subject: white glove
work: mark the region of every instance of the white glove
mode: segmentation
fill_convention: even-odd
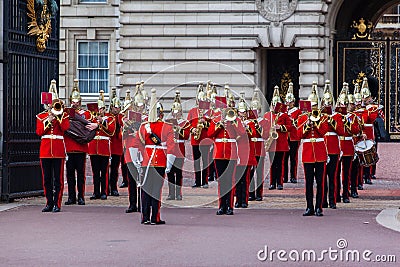
[[[175,160],[176,156],[172,154],[167,154],[167,161],[166,166],[165,173],[169,173],[172,167]]]

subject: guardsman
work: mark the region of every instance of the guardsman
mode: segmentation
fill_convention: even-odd
[[[189,140],[190,130],[190,123],[186,120],[182,118],[182,107],[180,97],[180,91],[177,90],[175,98],[171,110],[173,120],[175,121],[173,126],[174,134],[174,139],[175,147],[173,153],[176,157],[173,165],[169,173],[167,174],[168,178],[169,192],[167,200],[182,200],[182,187],[183,177],[182,173],[185,156],[185,140]]]
[[[191,125],[191,143],[193,151],[193,155],[195,175],[195,182],[192,188],[199,187],[208,188],[208,175],[209,165],[211,164],[210,149],[212,144],[212,140],[207,136],[207,130],[210,123],[210,118],[205,116],[206,110],[198,106],[191,109],[188,114],[187,119]],[[206,101],[206,95],[203,87],[203,83],[200,83],[198,89],[197,98],[198,104],[201,101]],[[200,166],[200,159],[202,162],[202,169]]]
[[[329,160],[326,166],[326,170],[324,180],[324,197],[323,208],[328,208],[328,198],[329,200],[329,207],[336,210],[337,188],[337,184],[340,180],[338,182],[338,170],[340,153],[340,149],[339,136],[344,136],[344,131],[343,116],[339,113],[332,110],[333,104],[333,96],[330,87],[330,81],[326,79],[322,102],[322,106],[321,111],[324,115],[328,117],[329,128],[327,132],[324,137]]]
[[[233,195],[232,190],[234,186],[234,176],[237,163],[237,139],[241,138],[246,135],[246,131],[242,123],[237,116],[237,112],[232,105],[235,102],[228,98],[229,106],[224,109],[220,116],[212,118],[207,135],[214,139],[214,159],[218,184],[219,202],[219,208],[216,214],[219,215],[233,215]]]
[[[266,144],[266,150],[269,151],[269,156],[271,165],[270,170],[270,183],[269,190],[277,189],[282,191],[283,187],[284,165],[284,155],[289,151],[288,138],[288,132],[293,130],[293,126],[291,118],[287,115],[286,110],[280,110],[277,106],[284,106],[279,95],[279,87],[275,86],[272,100],[271,101],[271,110],[264,114],[265,125],[264,134],[264,138],[267,139]]]
[[[68,157],[66,164],[66,172],[68,187],[68,199],[65,203],[65,205],[69,205],[76,204],[77,201],[78,205],[85,205],[85,188],[86,176],[85,172],[86,168],[86,155],[88,152],[88,145],[86,142],[85,144],[79,143],[75,140],[67,135],[64,135],[66,150]],[[74,78],[74,83],[72,91],[70,97],[70,102],[71,108],[75,110],[75,116],[77,115],[89,121],[91,121],[92,116],[90,112],[81,108],[81,97],[78,85],[79,80]],[[91,123],[86,127],[93,131],[96,127],[97,129],[97,124]],[[76,187],[77,185],[78,196],[78,201],[76,197]],[[76,179],[75,176],[75,171],[76,173]]]
[[[284,165],[285,163],[284,174],[284,182],[288,182],[289,173],[289,169],[288,162],[290,157],[290,183],[297,183],[298,154],[300,144],[300,140],[297,135],[297,131],[290,131],[288,135],[289,135],[289,152],[285,154],[285,160]],[[290,81],[288,91],[285,98],[285,102],[288,107],[287,113],[292,120],[292,123],[294,127],[296,126],[298,117],[302,114],[301,110],[297,107],[295,107],[295,98],[293,92],[293,84]]]
[[[317,93],[317,83],[313,81],[312,91],[308,98],[311,103],[312,111],[301,115],[298,120],[298,135],[302,140],[303,145],[302,154],[302,159],[304,167],[305,177],[306,196],[307,206],[306,210],[303,214],[303,216],[311,216],[315,214],[317,216],[323,216],[323,210],[322,206],[324,190],[324,175],[326,167],[327,155],[324,139],[324,137],[329,128],[327,116],[323,116],[318,108],[319,101]],[[315,178],[317,186],[315,209],[314,210],[313,197],[313,188],[314,178]]]
[[[339,174],[341,168],[342,186],[342,198],[344,203],[350,203],[349,196],[350,196],[349,192],[351,172],[352,165],[355,151],[354,147],[354,143],[353,136],[359,135],[361,130],[357,116],[352,112],[348,112],[346,111],[344,115],[344,134],[339,137],[340,141],[340,146],[342,154],[339,167]],[[338,97],[337,106],[342,108],[346,110],[348,103],[348,84],[344,82],[341,92]],[[337,191],[337,202],[341,202],[340,195]]]
[[[36,117],[36,134],[41,137],[40,152],[40,160],[45,198],[46,196],[46,205],[42,210],[42,212],[60,212],[64,183],[64,162],[66,157],[63,133],[69,128],[69,119],[67,114],[63,110],[63,104],[60,99],[59,101],[56,86],[56,81],[52,79],[49,91],[52,95],[52,103],[45,103],[46,111],[39,113]]]
[[[243,136],[237,140],[238,154],[238,162],[236,168],[235,177],[236,175],[235,184],[235,191],[236,197],[235,208],[248,208],[250,174],[251,168],[256,166],[257,162],[255,156],[255,145],[257,141],[257,131],[259,127],[257,120],[248,118],[248,110],[247,105],[245,101],[245,92],[240,92],[241,97],[238,106],[238,115],[246,130],[247,136]]]
[[[98,102],[98,114],[94,115],[93,122],[98,124],[96,135],[93,140],[89,144],[89,152],[91,163],[93,175],[94,192],[90,199],[100,199],[104,200],[107,199],[108,187],[108,181],[109,159],[111,155],[110,146],[110,137],[114,135],[115,129],[115,118],[110,114],[105,112],[104,91],[100,89],[100,94]]]
[[[124,129],[124,121],[127,117],[128,110],[132,110],[133,106],[132,100],[130,94],[130,89],[126,90],[126,95],[123,104],[121,112],[123,114],[123,118],[122,122],[123,126],[122,129]],[[122,155],[121,167],[122,181],[119,187],[122,188],[128,187],[128,170],[127,163],[125,159],[125,151]],[[123,134],[122,139],[123,150],[125,146],[124,141],[125,136]],[[121,132],[124,134],[124,131]]]
[[[255,143],[255,155],[257,163],[257,166],[252,168],[250,175],[249,201],[262,201],[264,182],[264,167],[265,155],[266,155],[264,143],[263,132],[263,127],[265,120],[260,116],[262,107],[261,103],[261,99],[259,95],[259,90],[257,87],[254,91],[251,103],[251,111],[257,121],[259,127],[257,129],[255,134],[257,139],[252,139],[256,141]]]
[[[144,175],[143,179],[140,184],[142,195],[142,216],[141,223],[147,225],[165,224],[165,221],[161,220],[159,211],[161,203],[162,188],[165,174],[171,170],[175,159],[173,152],[175,147],[174,142],[174,134],[172,124],[166,123],[162,121],[163,115],[163,109],[161,104],[156,100],[156,90],[152,89],[151,94],[150,107],[148,121],[141,124],[136,136],[136,138],[131,139],[132,143],[127,144],[127,148],[129,149],[132,162],[138,167],[140,167],[139,150],[143,158],[141,164]]]

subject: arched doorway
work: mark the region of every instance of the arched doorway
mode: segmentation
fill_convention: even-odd
[[[385,13],[390,12],[391,7],[400,5],[400,0],[381,0],[367,1],[356,0],[352,1],[338,1],[339,3],[332,4],[330,21],[332,36],[333,45],[332,56],[333,58],[332,63],[334,72],[335,96],[340,90],[343,82],[349,83],[351,92],[355,83],[361,84],[363,78],[367,77],[369,82],[371,93],[376,98],[376,102],[384,106],[385,116],[385,127],[389,133],[392,139],[400,139],[400,104],[399,106],[400,92],[400,23],[395,27],[391,29],[384,29],[377,26]]]

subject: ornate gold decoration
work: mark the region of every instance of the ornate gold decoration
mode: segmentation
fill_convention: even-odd
[[[36,47],[39,52],[43,52],[46,48],[46,44],[51,32],[51,19],[57,10],[58,8],[54,0],[32,0],[27,0],[27,8],[28,10],[27,15],[32,20],[28,24],[28,35],[37,37],[36,42]],[[36,15],[35,5],[35,1],[36,1],[38,7],[41,7],[41,10],[36,10],[41,12],[39,15]],[[49,8],[48,1],[52,2],[51,3]]]
[[[292,79],[290,74],[286,71],[287,72],[283,73],[281,80],[280,91],[280,95],[282,99],[285,99],[286,97],[287,92],[289,87],[289,83],[292,82]]]
[[[352,81],[353,85],[358,84],[360,87],[363,81],[363,78],[366,77],[366,72],[365,74],[362,70],[359,74],[358,72],[358,75],[356,79]]]
[[[360,18],[358,23],[355,21],[352,22],[354,23],[350,26],[353,28],[357,29],[358,31],[358,32],[354,34],[352,39],[354,40],[359,39],[366,39],[371,40],[371,38],[370,33],[373,27],[373,26],[372,22],[368,21],[367,20],[367,24],[365,24],[365,20],[362,18]]]

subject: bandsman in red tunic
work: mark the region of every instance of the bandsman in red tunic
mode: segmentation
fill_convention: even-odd
[[[224,109],[219,117],[214,117],[211,121],[210,126],[208,129],[208,134],[214,141],[214,159],[218,184],[219,204],[219,208],[216,215],[233,215],[233,194],[232,190],[234,186],[235,172],[238,158],[237,151],[238,150],[236,140],[246,135],[246,131],[241,121],[237,116],[237,112],[234,107],[234,102],[232,98],[227,100],[228,102],[228,107]]]
[[[110,188],[109,195],[115,196],[119,196],[119,191],[118,193],[117,185],[119,173],[119,167],[122,162],[123,156],[122,137],[123,119],[123,114],[119,113],[121,112],[121,103],[119,98],[116,93],[116,88],[112,88],[112,94],[110,104],[110,114],[114,117],[115,125],[115,130],[114,134],[110,137],[111,144],[110,148],[111,152],[111,157],[109,186]]]
[[[169,173],[167,174],[168,178],[169,193],[167,199],[168,200],[182,200],[182,191],[183,173],[182,175],[184,161],[185,157],[185,140],[189,139],[191,125],[187,120],[183,119],[182,114],[182,107],[180,97],[180,93],[177,89],[175,98],[171,110],[173,120],[174,140],[175,146],[174,150],[175,160],[173,165]]]
[[[85,205],[85,195],[86,173],[86,155],[88,152],[88,143],[79,143],[74,139],[65,134],[64,136],[66,148],[66,150],[68,157],[66,164],[66,172],[68,187],[68,199],[65,203],[65,205],[70,205],[78,203],[80,205]],[[91,121],[92,117],[90,112],[81,108],[81,97],[78,85],[79,80],[74,78],[74,85],[71,93],[70,100],[71,108],[74,109],[75,116],[79,116],[88,121]],[[89,123],[86,127],[91,130],[96,128],[97,124],[93,123]],[[76,187],[77,185],[78,196],[77,200]],[[75,171],[76,173],[76,179],[75,176]]]
[[[318,108],[319,101],[317,93],[317,83],[313,81],[312,91],[308,99],[311,103],[312,107],[312,111],[301,115],[298,120],[298,135],[302,140],[303,145],[302,154],[302,160],[304,165],[306,194],[307,207],[303,216],[310,216],[315,214],[317,216],[323,216],[323,210],[322,206],[324,190],[324,176],[326,167],[327,153],[324,138],[329,129],[328,120],[327,116],[323,116]],[[316,201],[314,210],[313,197],[313,188],[314,178],[315,178],[317,186]]]
[[[52,79],[49,91],[53,95],[51,104],[46,104],[46,111],[39,113],[36,117],[36,134],[41,137],[40,152],[40,161],[42,173],[44,192],[46,199],[46,205],[42,210],[42,212],[60,212],[64,183],[64,163],[66,155],[63,133],[69,128],[69,119],[67,114],[63,110],[63,104],[60,99],[59,101],[56,86],[56,81]]]
[[[275,85],[273,97],[271,101],[271,110],[264,114],[265,125],[264,132],[264,138],[267,139],[266,144],[266,150],[268,151],[271,165],[270,170],[270,183],[269,190],[277,189],[282,191],[283,187],[284,165],[284,155],[289,151],[288,138],[288,132],[292,131],[293,124],[291,119],[285,111],[276,109],[278,105],[284,106],[279,95],[279,87]]]
[[[110,114],[105,112],[104,91],[100,89],[100,97],[98,101],[98,114],[95,115],[92,121],[98,125],[94,139],[89,143],[89,152],[91,163],[93,175],[94,192],[90,199],[100,199],[104,200],[107,199],[108,189],[108,181],[109,159],[111,155],[110,144],[110,137],[114,135],[115,129],[115,118]]]
[[[259,95],[259,88],[255,88],[252,99],[251,106],[252,111],[256,118],[257,122],[259,126],[256,130],[254,139],[255,149],[255,155],[257,163],[257,166],[251,168],[250,179],[249,197],[249,201],[262,201],[263,197],[264,177],[264,173],[265,155],[266,155],[264,143],[265,139],[263,137],[263,125],[265,124],[265,120],[260,116],[262,107],[261,103],[261,99]]]
[[[151,96],[149,117],[147,122],[143,122],[140,127],[135,138],[131,139],[131,143],[126,143],[129,150],[132,162],[138,167],[142,166],[142,170],[144,174],[143,179],[140,184],[142,195],[142,218],[141,223],[154,225],[159,224],[165,224],[165,221],[161,220],[159,211],[161,204],[161,194],[165,173],[168,173],[172,168],[175,158],[173,154],[175,146],[174,141],[174,137],[173,124],[162,122],[163,114],[163,109],[161,104],[156,101],[156,90],[152,88]],[[144,158],[140,165],[139,151]]]
[[[343,117],[340,113],[333,111],[333,96],[330,87],[330,81],[326,79],[322,103],[323,108],[320,109],[323,115],[328,117],[328,121],[329,125],[328,131],[324,137],[329,160],[326,166],[326,171],[324,179],[325,188],[324,189],[324,197],[323,208],[328,208],[328,199],[329,201],[329,207],[336,210],[337,188],[339,183],[340,187],[340,179],[338,182],[338,170],[340,159],[340,149],[339,136],[344,136],[344,128]]]
[[[255,156],[255,145],[257,141],[257,131],[260,127],[256,119],[248,119],[248,110],[247,105],[245,101],[245,93],[241,91],[241,98],[238,104],[238,115],[241,121],[245,127],[247,135],[243,136],[237,140],[238,152],[238,160],[236,168],[235,177],[236,175],[235,184],[235,191],[236,197],[235,208],[248,208],[250,174],[251,168],[256,166],[257,162]]]
[[[298,138],[296,130],[288,132],[289,138],[289,151],[285,154],[284,182],[288,182],[289,172],[289,168],[288,163],[290,157],[290,183],[297,183],[298,153],[300,142],[300,138]],[[295,106],[295,98],[293,92],[293,83],[289,83],[288,91],[286,95],[285,102],[288,107],[287,113],[292,120],[292,123],[295,128],[298,118],[302,113],[300,109]]]

